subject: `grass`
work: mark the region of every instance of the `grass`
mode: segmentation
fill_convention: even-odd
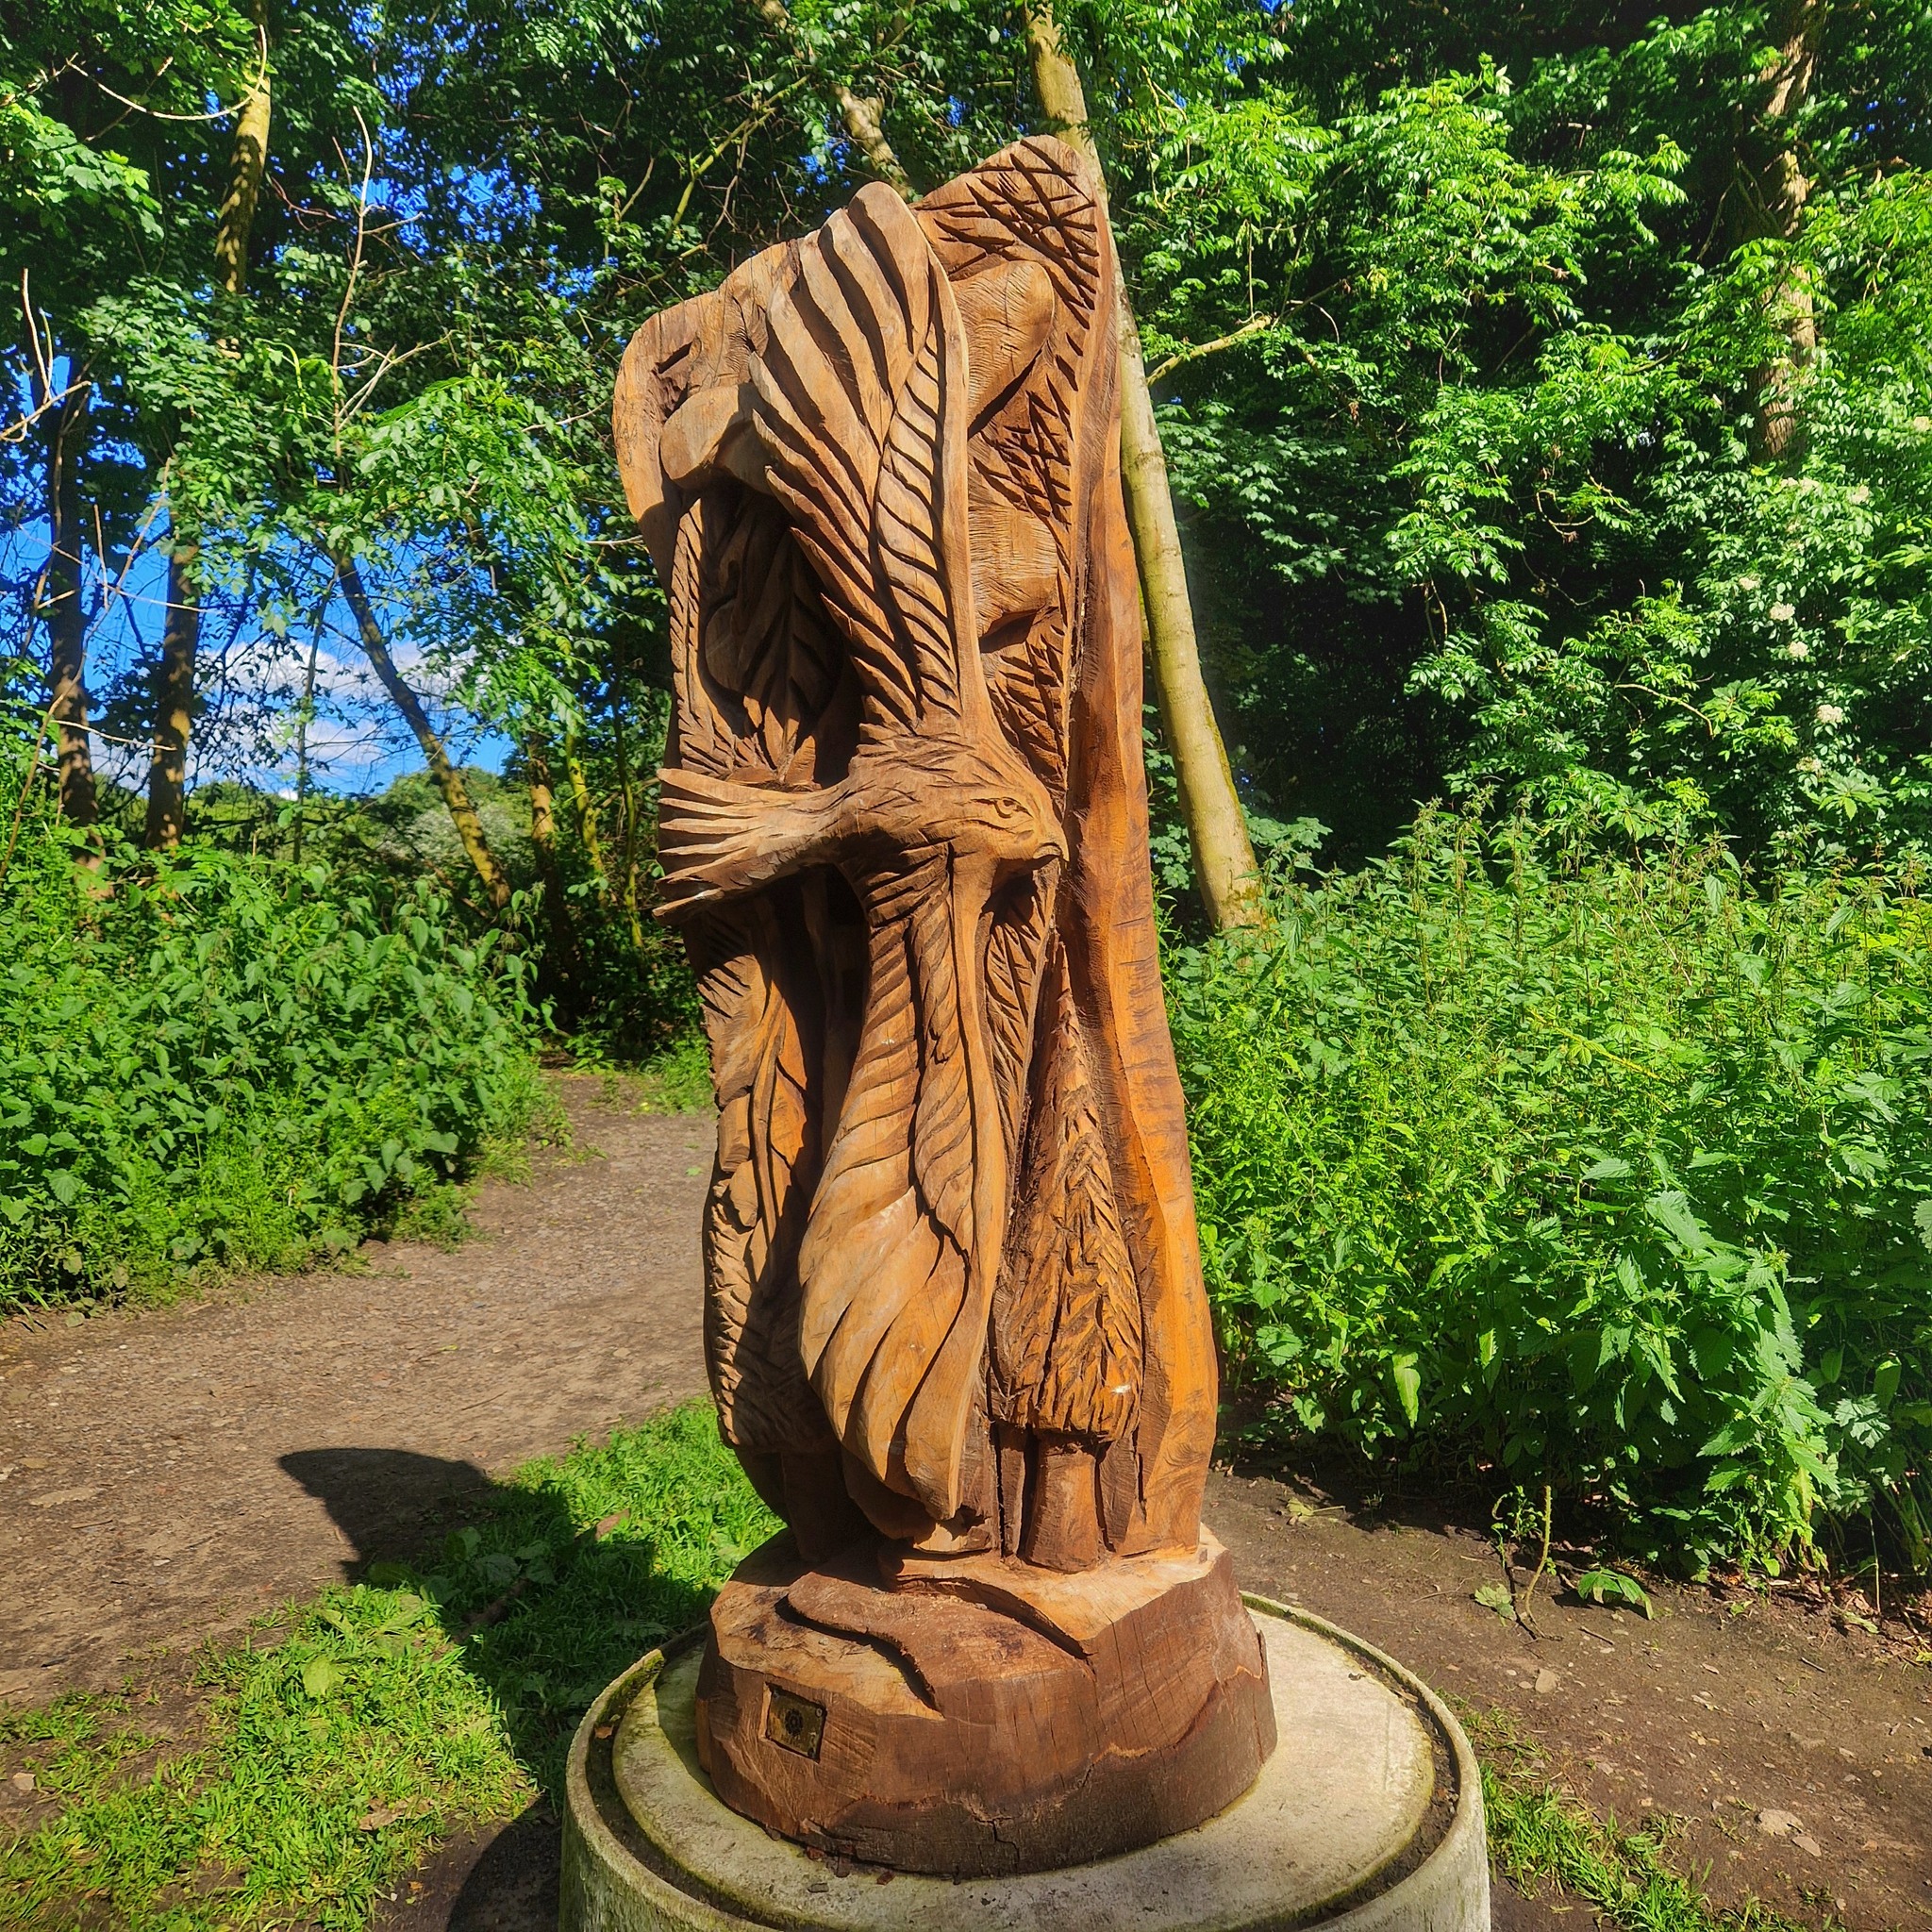
[[[739,1557],[775,1527],[719,1440],[709,1407],[695,1404],[556,1460],[534,1463],[493,1491],[476,1517],[411,1566],[376,1565],[366,1582],[331,1590],[258,1625],[242,1643],[204,1649],[185,1694],[152,1688],[0,1714],[0,1778],[26,1770],[58,1808],[0,1850],[0,1925],[37,1928],[109,1925],[130,1932],[244,1932],[295,1922],[344,1932],[365,1925],[378,1896],[448,1834],[559,1793],[564,1757],[576,1717],[600,1688],[658,1639],[694,1623]]]
[[[680,1037],[641,1064],[633,1074],[607,1073],[607,1099],[610,1104],[635,1107],[641,1113],[671,1116],[708,1109],[714,1102],[708,1045],[701,1033],[691,1032]]]

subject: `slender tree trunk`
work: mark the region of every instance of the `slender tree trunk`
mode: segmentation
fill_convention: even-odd
[[[1757,234],[1793,244],[1801,235],[1811,183],[1804,171],[1791,124],[1811,97],[1829,0],[1785,0],[1776,19],[1777,53],[1761,76],[1772,88],[1762,114],[1775,144],[1759,176]],[[1774,465],[1799,458],[1803,445],[1799,391],[1817,348],[1815,291],[1808,265],[1790,262],[1767,295],[1767,308],[1785,343],[1759,375],[1754,423],[1754,456]]]
[[[149,777],[145,840],[150,848],[171,849],[178,845],[185,828],[185,789],[201,619],[195,567],[199,547],[186,518],[172,518],[167,618],[164,625],[156,689],[156,728]],[[231,153],[229,184],[218,214],[215,254],[216,283],[230,295],[239,296],[244,291],[249,239],[266,167],[271,110],[270,80],[264,58],[258,85],[241,106]],[[265,20],[261,0],[256,0],[255,16],[258,29]]]
[[[558,851],[553,782],[548,744],[540,737],[532,736],[525,747],[525,758],[531,808],[533,850],[543,891],[544,904],[551,929],[551,947],[558,976],[568,994],[575,991],[580,977],[580,958]]]
[[[605,858],[595,808],[585,769],[577,750],[575,726],[566,730],[564,752],[566,773],[570,782],[580,839],[602,897],[607,905],[615,905],[609,872]]]
[[[49,679],[52,714],[58,725],[58,793],[61,814],[73,824],[91,827],[97,823],[97,799],[92,762],[86,688],[86,617],[83,594],[84,541],[78,471],[89,435],[91,387],[83,380],[45,418],[46,496],[51,540],[42,610],[49,640]]]
[[[1169,481],[1136,325],[1123,278],[1117,318],[1122,396],[1122,477],[1140,573],[1158,705],[1174,760],[1183,816],[1188,825],[1197,880],[1208,916],[1218,930],[1255,924],[1263,917],[1258,871],[1220,730],[1206,688]],[[1025,24],[1034,81],[1045,120],[1087,160],[1105,207],[1107,190],[1077,69],[1063,48],[1048,0],[1026,0]]]
[[[239,296],[245,289],[248,250],[254,218],[265,175],[271,122],[271,84],[264,39],[258,81],[240,109],[231,153],[229,184],[218,214],[215,259],[217,281],[227,293]],[[262,0],[255,0],[254,16],[258,29],[265,34],[265,15]]]
[[[844,82],[836,82],[833,91],[847,135],[860,150],[874,173],[909,200],[914,196],[913,185],[883,132],[880,101],[860,98]],[[752,0],[761,17],[807,65],[816,65],[815,56],[801,35],[784,0]]]
[[[621,691],[613,681],[612,712],[618,780],[624,818],[622,848],[622,900],[635,951],[641,958],[646,949],[638,901],[636,859],[637,851],[638,809],[625,741]]]
[[[318,608],[306,665],[302,697],[297,715],[297,764],[293,848],[294,862],[299,866],[302,858],[306,834],[306,811],[310,777],[308,734],[314,712],[314,697],[320,643],[326,608],[326,602]]]
[[[173,849],[179,844],[185,829],[185,785],[187,754],[191,729],[201,613],[193,570],[197,546],[179,540],[178,534],[169,563],[166,609],[155,691],[155,731],[148,783],[145,841],[150,849]]]
[[[483,826],[459,771],[454,767],[419,698],[398,672],[371,606],[355,559],[343,553],[332,557],[341,589],[355,619],[364,654],[415,736],[466,851],[494,910],[503,912],[511,897],[508,880],[490,848]]]

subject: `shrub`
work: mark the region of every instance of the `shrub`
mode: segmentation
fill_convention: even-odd
[[[466,939],[442,893],[426,880],[391,887],[192,843],[162,861],[115,845],[97,874],[75,869],[72,834],[43,820],[27,826],[0,891],[0,1307],[164,1289],[199,1269],[291,1265],[318,1252],[344,1248],[408,1201],[462,1174],[491,1138],[520,1132],[537,1097],[523,960],[491,935]]]
[[[1525,827],[1425,815],[1394,854],[1354,875],[1285,890],[1270,930],[1173,954],[1170,996],[1191,1125],[1206,1264],[1235,1390],[1262,1400],[1262,1429],[1330,1433],[1370,1453],[1476,1465],[1607,1506],[1644,1554],[1776,1562],[1882,1501],[1916,1558],[1925,1555],[1924,1455],[1932,1443],[1932,914],[1908,875],[1745,877],[1721,850],[1679,852],[1653,864],[1554,854]]]

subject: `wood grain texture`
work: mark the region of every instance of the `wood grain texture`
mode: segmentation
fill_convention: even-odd
[[[747,1454],[809,1456],[885,1534],[938,1550],[1031,1549],[1055,1568],[1192,1541],[1214,1411],[1214,1362],[1195,1250],[1178,1092],[1159,1000],[1140,761],[1140,633],[1118,471],[1118,394],[1110,329],[1118,274],[1102,208],[1066,149],[1025,141],[909,208],[884,186],[866,189],[813,235],[753,258],[710,294],[653,318],[626,352],[613,418],[628,498],[668,583],[676,712],[660,800],[663,913],[684,923],[700,978],[722,1116],[708,1240],[713,1376],[727,1436]]]
[[[733,1808],[825,1851],[897,1869],[964,1875],[1047,1869],[1112,1854],[1198,1824],[1247,1790],[1276,1741],[1265,1662],[1224,1551],[1208,1540],[1191,1554],[1121,1560],[1069,1577],[1001,1557],[912,1558],[888,1583],[869,1551],[805,1568],[782,1541],[756,1556],[719,1597],[698,1690],[698,1750],[706,1772]],[[788,1738],[782,1713],[800,1717]]]
[[[1149,1565],[1200,1565],[1199,1502],[1214,1432],[1216,1365],[1199,1269],[1181,1105],[1157,967],[1141,756],[1141,627],[1120,479],[1115,254],[1088,175],[1057,142],[1022,142],[916,205],[869,187],[812,234],[742,263],[717,291],[652,319],[626,351],[612,418],[628,500],[667,586],[675,712],[659,794],[660,915],[681,924],[699,979],[720,1114],[706,1226],[708,1357],[724,1434],[811,1565],[774,1594],[748,1573],[714,1617],[712,1699],[726,1796],[782,1830],[810,1837],[830,1804],[910,1869],[993,1870],[1022,1841],[1028,1859],[1155,1827],[1243,1789],[1267,1748],[1226,1646],[1247,1630],[1229,1583],[1170,1575],[1148,1596]],[[1038,1605],[1070,1588],[1107,1607],[1105,1656],[1082,1650]],[[823,1748],[807,1775],[757,1681],[782,1692]],[[953,1780],[945,1805],[917,1796],[921,1750]],[[963,1817],[1027,1820],[987,1849]]]

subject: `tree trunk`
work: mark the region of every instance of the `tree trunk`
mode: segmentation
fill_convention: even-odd
[[[185,827],[185,779],[201,615],[193,572],[196,545],[177,541],[169,562],[166,609],[155,691],[155,731],[148,783],[145,842],[150,849],[172,849],[179,845]]]
[[[1829,0],[1786,0],[1774,21],[1778,50],[1761,76],[1772,90],[1762,113],[1774,146],[1758,177],[1759,200],[1756,231],[1759,237],[1794,244],[1801,235],[1809,188],[1790,125],[1811,97]],[[1767,309],[1784,339],[1784,346],[1758,375],[1754,425],[1754,457],[1775,465],[1799,458],[1803,446],[1799,391],[1817,346],[1815,294],[1809,266],[1790,261],[1767,295]]]
[[[231,151],[229,185],[219,210],[215,254],[217,282],[230,295],[241,296],[245,287],[248,249],[255,213],[265,174],[271,120],[271,86],[266,54],[265,17],[261,0],[258,0],[253,12],[258,29],[264,33],[259,76],[255,88],[241,107]]]
[[[579,978],[579,956],[557,845],[553,785],[548,747],[541,738],[532,736],[525,748],[525,766],[531,808],[533,851],[542,887],[545,909],[552,929],[551,946],[558,973],[566,989],[574,990]]]
[[[621,689],[613,679],[611,697],[616,765],[624,818],[622,846],[622,900],[635,951],[641,958],[646,950],[637,893],[637,855],[638,808],[625,742]]]
[[[45,418],[46,498],[51,540],[42,610],[49,640],[49,681],[52,714],[58,727],[58,796],[61,814],[74,825],[93,826],[98,815],[89,732],[86,684],[86,617],[83,594],[83,529],[78,474],[89,433],[91,388],[83,379]],[[91,856],[82,862],[96,865],[98,858]]]
[[[908,200],[915,196],[912,183],[882,131],[880,102],[859,98],[844,82],[836,82],[833,90],[847,135],[863,153],[872,171]],[[800,34],[784,0],[753,0],[758,13],[804,63],[815,66],[815,57]]]
[[[1157,700],[1176,769],[1181,808],[1189,830],[1196,878],[1208,916],[1218,930],[1257,924],[1263,915],[1258,872],[1225,750],[1205,684],[1170,487],[1136,325],[1123,277],[1117,321],[1122,394],[1122,478],[1141,584]],[[1081,77],[1061,44],[1049,0],[1027,0],[1024,19],[1035,86],[1045,120],[1091,166],[1104,207],[1107,184],[1091,131]]]
[[[594,806],[585,769],[577,753],[575,733],[574,727],[566,729],[564,753],[566,771],[571,786],[580,839],[602,898],[611,907],[615,904],[608,869],[605,858]]]
[[[489,846],[483,826],[459,771],[453,765],[421,702],[397,670],[368,598],[356,559],[345,554],[332,555],[340,584],[356,622],[364,654],[415,736],[466,851],[483,885],[492,908],[499,913],[507,908],[511,894],[508,879]]]
[[[326,608],[325,602],[318,608],[306,665],[302,697],[297,715],[297,766],[293,832],[293,860],[298,867],[302,860],[306,833],[306,813],[309,784],[308,733],[314,715],[314,695],[320,646]]]
[[[150,849],[172,849],[179,844],[185,828],[185,784],[201,620],[195,568],[198,546],[185,519],[173,517],[167,611],[156,687],[156,725],[149,778],[145,841]],[[258,84],[241,107],[231,154],[229,184],[218,214],[215,257],[216,281],[226,293],[237,297],[244,291],[249,236],[265,172],[272,100],[265,53]],[[257,0],[255,17],[258,29],[265,21],[261,0]]]

